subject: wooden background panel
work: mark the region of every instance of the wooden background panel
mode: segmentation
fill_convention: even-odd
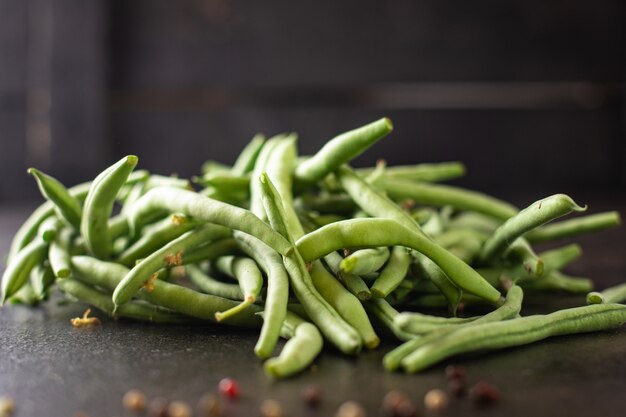
[[[117,89],[138,88],[181,88],[208,85],[269,85],[366,83],[383,81],[482,80],[578,80],[614,81],[624,79],[626,55],[625,19],[626,3],[618,0],[542,2],[537,0],[505,2],[493,0],[466,2],[432,0],[424,1],[402,0],[387,2],[349,0],[338,2],[295,2],[286,0],[267,2],[200,0],[173,3],[166,0],[117,1],[112,2],[111,29],[113,87]]]
[[[26,12],[26,4],[19,0],[0,0],[0,7],[0,202],[23,197],[31,181],[25,174],[26,166],[25,117],[26,53],[26,43],[27,39],[25,26]]]
[[[558,111],[554,110],[512,111],[477,110],[473,111],[397,111],[385,112],[370,108],[302,108],[263,110],[257,108],[205,111],[126,111],[113,113],[111,130],[116,154],[135,153],[140,155],[140,166],[162,173],[176,172],[184,176],[195,175],[206,158],[232,162],[246,142],[258,131],[268,135],[296,130],[299,134],[299,149],[302,154],[312,154],[327,140],[339,133],[385,115],[394,119],[395,131],[357,160],[355,165],[370,165],[382,157],[395,164],[457,160],[465,161],[469,174],[460,184],[492,191],[510,188],[535,189],[554,192],[581,189],[618,187],[617,173],[621,170],[621,157],[610,145],[622,135],[612,127],[619,125],[619,111],[607,110],[585,111]]]

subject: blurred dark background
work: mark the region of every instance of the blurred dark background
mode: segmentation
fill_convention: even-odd
[[[140,158],[140,166],[163,174],[195,175],[206,158],[232,162],[243,145],[258,131],[270,135],[285,131],[299,131],[301,153],[311,153],[332,136],[383,116],[392,117],[396,128],[393,134],[360,158],[356,164],[371,164],[380,157],[394,164],[462,160],[468,165],[468,177],[456,183],[507,196],[515,192],[553,192],[623,194],[626,189],[626,4],[623,0],[569,1],[378,1],[350,0],[331,2],[196,0],[177,1],[155,0],[0,0],[0,202],[37,198],[35,183],[24,171],[34,164],[70,185],[90,178],[122,155],[135,152]]]

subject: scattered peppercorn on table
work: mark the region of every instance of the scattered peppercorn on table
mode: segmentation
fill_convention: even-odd
[[[622,283],[626,272],[619,250],[624,248],[622,233],[610,229],[620,224],[619,211],[582,206],[563,193],[527,201],[524,209],[480,192],[439,183],[464,174],[463,164],[456,162],[395,167],[351,168],[348,163],[391,132],[391,121],[382,119],[333,138],[312,157],[298,156],[295,135],[255,136],[231,167],[209,160],[193,182],[134,169],[141,161],[129,155],[103,171],[94,181],[68,188],[43,172],[29,169],[47,202],[35,211],[13,237],[3,278],[1,320],[3,368],[16,370],[11,381],[0,375],[0,396],[35,386],[18,364],[27,357],[20,342],[37,344],[37,333],[51,340],[51,351],[62,354],[59,343],[67,345],[61,361],[76,376],[45,365],[67,385],[104,376],[103,383],[137,371],[151,380],[144,388],[138,378],[125,378],[115,389],[139,388],[154,396],[192,401],[217,386],[213,380],[234,377],[242,398],[223,400],[233,412],[250,412],[263,399],[275,399],[311,381],[328,391],[321,415],[332,415],[340,399],[360,401],[377,413],[385,391],[399,387],[415,399],[437,407],[466,408],[467,403],[451,401],[432,388],[446,388],[440,365],[462,362],[476,382],[494,375],[509,412],[515,384],[541,377],[552,383],[544,371],[567,361],[582,356],[610,374],[624,364],[626,308]],[[90,401],[84,404],[89,415],[107,415],[119,412]],[[292,397],[284,408],[288,415],[305,413]],[[590,255],[572,241],[601,242]],[[509,356],[513,355],[507,372],[489,366]],[[180,391],[181,376],[174,375],[178,366],[193,384]],[[588,332],[592,335],[570,336],[534,343],[549,337]],[[604,235],[617,241],[610,247],[602,247]],[[590,278],[566,276],[578,268]],[[158,387],[159,374],[166,373],[168,382]],[[152,323],[106,320],[106,316]],[[611,259],[613,270],[606,266],[598,259]],[[212,375],[199,375],[190,375],[199,368]],[[290,385],[274,381],[292,376]],[[64,299],[82,303],[59,306]],[[264,409],[277,409],[277,403],[266,403]],[[527,347],[484,353],[533,343]],[[398,371],[423,375],[402,377]],[[503,383],[501,378],[508,372],[515,374]],[[383,382],[373,382],[368,375],[377,375]]]

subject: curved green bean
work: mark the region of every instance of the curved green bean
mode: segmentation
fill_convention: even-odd
[[[53,203],[58,216],[66,221],[68,225],[72,227],[76,230],[80,230],[80,225],[82,212],[82,208],[79,200],[71,195],[64,185],[54,178],[34,168],[29,168],[27,172],[35,178],[40,191],[45,198]]]
[[[391,120],[387,118],[383,118],[359,128],[343,133],[327,142],[314,156],[302,162],[296,167],[295,176],[298,180],[307,183],[314,183],[320,180],[341,166],[359,155],[379,140],[383,138],[393,130],[393,126]]]
[[[219,281],[207,275],[195,264],[190,264],[185,266],[186,275],[192,283],[204,293],[242,302],[244,299],[241,289],[238,284],[230,284]]]
[[[383,364],[386,370],[393,371],[398,369],[404,359],[419,348],[437,340],[444,336],[452,333],[460,327],[469,327],[481,324],[508,320],[518,316],[522,308],[523,294],[522,288],[514,285],[509,288],[504,304],[497,309],[468,323],[451,326],[437,330],[416,338],[401,345],[386,354],[383,359]]]
[[[550,221],[574,211],[583,211],[587,209],[577,205],[569,196],[562,194],[557,194],[535,202],[507,220],[494,233],[484,244],[478,259],[483,263],[487,263],[494,260],[501,255],[510,243],[514,241],[525,233]]]
[[[365,275],[377,271],[386,263],[389,258],[390,252],[386,246],[381,248],[370,248],[358,250],[353,252],[342,260],[340,267],[342,272],[360,275]]]
[[[230,170],[233,175],[237,176],[241,176],[251,172],[260,153],[265,144],[265,139],[264,135],[259,133],[254,136],[241,152]]]
[[[480,324],[461,329],[417,349],[402,361],[402,365],[406,371],[414,373],[424,369],[448,357],[461,353],[465,353],[488,349],[498,349],[529,344],[549,337],[570,334],[590,332],[618,327],[626,323],[626,306],[618,304],[597,304],[588,306],[565,309],[546,315],[540,315],[524,317],[501,322]]]
[[[321,351],[323,346],[323,339],[318,329],[310,323],[305,321],[292,313],[288,312],[281,328],[281,335],[288,340],[278,357],[268,359],[264,365],[264,369],[267,374],[274,377],[283,378],[293,375],[303,370],[311,364]]]
[[[338,249],[360,247],[403,246],[411,248],[425,255],[438,265],[454,283],[469,293],[474,294],[492,303],[497,303],[500,299],[500,293],[472,268],[425,237],[408,229],[392,219],[353,219],[330,224],[306,235],[296,242],[297,249],[305,261],[310,262]]]
[[[260,240],[250,235],[240,232],[234,232],[234,237],[242,250],[251,257],[255,259],[267,275],[267,291],[263,315],[264,319],[259,338],[255,347],[255,354],[262,359],[266,359],[272,354],[280,334],[280,330],[285,318],[289,294],[289,279],[280,255]]]
[[[64,228],[59,232],[54,240],[50,244],[48,255],[48,259],[55,276],[59,278],[65,278],[69,276],[71,272],[70,257],[70,250],[74,234],[72,230],[68,228]]]
[[[2,299],[0,304],[4,304],[6,300],[16,293],[28,280],[31,272],[34,267],[42,262],[46,256],[48,247],[48,243],[42,240],[37,239],[32,241],[19,251],[13,259],[8,264],[2,276]]]
[[[244,300],[239,305],[228,310],[216,313],[216,319],[218,322],[233,315],[238,313],[255,302],[260,295],[263,285],[263,278],[260,270],[254,260],[246,257],[237,257],[230,255],[217,258],[214,264],[219,271],[231,276],[237,280],[244,296]]]
[[[397,288],[407,275],[411,262],[411,258],[406,248],[400,246],[396,246],[392,248],[389,260],[371,287],[371,295],[378,298],[384,298]]]
[[[550,224],[531,231],[526,236],[531,243],[537,243],[573,237],[588,233],[600,231],[612,228],[621,224],[621,217],[618,211],[612,211],[594,214]]]
[[[81,221],[80,230],[85,242],[88,251],[97,257],[108,260],[112,250],[112,242],[108,225],[110,215],[119,190],[126,182],[130,174],[137,164],[138,158],[132,154],[125,157],[98,175],[93,182],[85,201],[83,209],[83,215]]]

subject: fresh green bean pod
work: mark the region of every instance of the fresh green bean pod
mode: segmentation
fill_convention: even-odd
[[[7,300],[10,304],[26,305],[30,306],[34,306],[41,301],[36,295],[32,286],[30,282],[27,282],[12,296]]]
[[[294,204],[298,211],[311,211],[323,214],[351,214],[358,208],[354,201],[349,195],[343,194],[328,194],[314,195],[309,193],[300,195],[295,199]]]
[[[376,334],[368,318],[366,311],[355,295],[345,289],[330,272],[328,272],[320,262],[318,261],[312,263],[310,275],[313,283],[315,287],[322,296],[339,314],[347,323],[354,327],[361,337],[366,348],[373,349],[377,347],[380,342],[379,338]]]
[[[290,279],[291,288],[304,307],[307,314],[318,327],[324,336],[343,352],[347,354],[357,354],[361,348],[361,338],[355,329],[347,323],[319,293],[314,286],[306,266],[298,250],[293,250],[282,258]],[[260,180],[264,206],[271,225],[276,230],[293,242],[286,227],[283,205],[277,191],[266,174],[261,174]]]
[[[383,359],[383,365],[387,371],[394,371],[399,368],[403,360],[413,352],[422,347],[443,337],[452,333],[459,328],[468,327],[486,323],[497,322],[511,319],[518,316],[521,310],[524,293],[519,286],[512,285],[509,289],[504,303],[500,307],[493,311],[475,319],[468,323],[460,323],[455,326],[449,326],[429,333],[423,336],[417,337],[399,346],[385,355]]]
[[[265,138],[263,134],[257,133],[244,148],[235,161],[230,171],[234,176],[242,176],[250,172],[254,169],[255,163],[261,151],[265,144]]]
[[[31,272],[34,267],[44,261],[47,253],[48,243],[42,240],[37,239],[32,241],[19,251],[13,259],[7,265],[2,277],[2,300],[0,304],[4,304],[6,300],[16,293],[23,285],[27,283]]]
[[[554,336],[591,332],[619,327],[626,322],[626,306],[618,304],[597,304],[588,306],[566,309],[546,315],[537,315],[508,320],[504,322],[486,323],[461,329],[419,348],[404,359],[401,364],[407,372],[415,373],[454,355],[488,349],[493,350],[528,344]]]
[[[506,202],[476,191],[468,190],[452,186],[435,184],[417,183],[405,180],[395,179],[388,179],[379,187],[384,191],[394,200],[413,199],[417,204],[437,206],[451,206],[456,209],[473,211],[503,221],[513,216],[518,212],[517,208]]]
[[[603,303],[607,304],[612,303],[623,303],[626,299],[626,283],[623,283],[616,286],[611,287],[606,289],[601,292],[592,292],[587,295],[587,304],[596,304]]]
[[[448,277],[436,263],[421,253],[413,253],[413,257],[415,260],[415,266],[413,270],[419,272],[419,276],[430,280],[438,289],[447,301],[453,315],[456,315],[457,309],[463,295],[463,291],[452,281]]]
[[[364,275],[369,273],[378,271],[387,261],[389,258],[390,253],[388,247],[382,247],[380,248],[371,248],[358,250],[353,252],[342,260],[340,267],[342,272],[360,275]]]
[[[77,198],[73,197],[61,182],[50,176],[34,168],[29,168],[28,173],[35,177],[40,191],[45,198],[53,203],[57,214],[59,218],[63,219],[72,227],[76,230],[79,230],[80,226],[82,211],[81,204]]]
[[[204,162],[201,168],[202,175],[210,174],[219,173],[228,173],[232,171],[232,166],[217,161],[211,160],[207,160],[209,161]]]
[[[85,242],[88,251],[99,258],[108,259],[111,253],[112,245],[108,223],[115,200],[120,189],[126,182],[130,174],[139,160],[134,154],[125,157],[98,175],[92,184],[84,204],[80,230]]]
[[[191,191],[169,188],[153,188],[138,200],[128,214],[131,231],[137,230],[141,223],[141,219],[151,213],[165,211],[183,213],[197,220],[228,227],[234,230],[239,230],[257,237],[281,254],[285,254],[293,248],[285,238],[273,230],[250,211],[199,195]]]
[[[166,282],[159,279],[153,279],[142,290],[137,293],[138,297],[150,303],[184,315],[215,322],[215,312],[229,309],[239,304],[235,301],[199,292],[182,286]],[[81,281],[112,291],[117,288],[129,273],[128,268],[118,264],[103,261],[87,256],[72,257],[73,276]],[[224,324],[255,328],[260,327],[261,319],[255,314],[260,311],[260,307],[253,305],[248,309],[237,315],[224,320]],[[133,301],[121,305],[117,305],[118,311]]]
[[[583,211],[587,209],[577,205],[569,196],[562,194],[557,194],[535,202],[512,217],[502,224],[484,244],[478,259],[483,263],[486,264],[498,258],[510,244],[525,233],[546,223],[557,218],[575,211]]]
[[[111,316],[116,316],[128,318],[140,321],[177,324],[180,323],[188,323],[194,319],[170,312],[161,308],[142,301],[133,301],[121,306],[115,310],[109,295],[103,293],[95,289],[84,283],[72,278],[62,280],[57,284],[61,290],[73,298],[91,305]]]
[[[418,335],[427,333],[452,326],[474,322],[479,317],[458,318],[460,317],[445,317],[431,316],[414,312],[400,312],[394,319],[395,324],[401,329],[409,333]]]
[[[311,364],[321,351],[323,346],[323,339],[317,328],[312,324],[303,320],[291,312],[288,312],[281,328],[281,335],[288,340],[278,357],[268,359],[264,365],[265,372],[270,376],[278,378],[283,378],[288,377],[302,371]]]
[[[52,270],[55,276],[59,278],[65,278],[69,276],[71,272],[70,257],[70,249],[74,235],[74,231],[68,228],[63,228],[57,235],[55,239],[50,244],[48,254],[48,258]]]
[[[238,313],[254,302],[260,296],[263,285],[263,279],[262,274],[255,261],[247,257],[236,257],[231,255],[220,257],[215,260],[214,264],[219,271],[225,274],[229,275],[237,280],[245,299],[237,306],[229,310],[216,313],[216,318],[218,322],[226,318]]]
[[[594,286],[593,281],[587,278],[577,277],[571,277],[558,271],[553,271],[549,274],[541,278],[537,279],[519,282],[520,284],[525,290],[532,291],[563,291],[578,294],[585,294],[591,292]]]
[[[410,230],[391,219],[355,219],[332,223],[306,235],[296,242],[296,246],[303,259],[307,262],[317,259],[329,253],[343,248],[393,246],[405,246],[422,253],[438,265],[454,283],[467,292],[474,294],[492,303],[497,303],[500,299],[500,293],[472,268],[434,243],[424,236]]]
[[[156,272],[162,268],[172,266],[177,266],[182,264],[182,253],[205,242],[229,235],[230,231],[224,227],[211,224],[206,224],[186,233],[178,238],[172,241],[142,260],[132,268],[116,288],[113,294],[113,302],[117,305],[123,304],[131,299],[137,292],[151,277]]]
[[[284,134],[273,136],[273,137],[266,141],[257,158],[251,175],[250,190],[250,211],[262,220],[267,222],[267,216],[263,204],[261,186],[258,179],[263,172],[266,172],[268,165],[268,160],[274,148],[279,144],[281,139],[285,138]]]
[[[48,294],[50,286],[55,282],[55,276],[52,270],[48,264],[45,262],[35,266],[32,270],[30,274],[30,284],[35,296],[38,300],[42,301],[48,298]]]
[[[232,300],[243,301],[244,297],[242,291],[238,284],[230,284],[219,281],[206,274],[195,264],[190,264],[185,266],[186,275],[192,283],[204,293]]]
[[[369,288],[361,277],[352,273],[346,273],[341,271],[341,263],[343,262],[344,258],[336,252],[331,252],[323,258],[331,271],[343,284],[346,289],[360,300],[364,301],[371,298],[371,293]]]
[[[13,237],[7,259],[7,264],[14,258],[18,251],[25,247],[37,234],[39,227],[44,220],[54,215],[54,203],[47,201],[36,209],[20,227]],[[81,184],[71,187],[68,191],[71,196],[76,198],[80,201],[83,201],[87,194],[91,185],[91,182]]]
[[[544,226],[529,232],[525,235],[531,243],[537,243],[573,237],[593,232],[601,231],[615,227],[621,224],[621,217],[618,211],[610,211],[585,216],[559,222]]]
[[[384,298],[397,288],[407,275],[411,262],[411,257],[406,248],[400,246],[396,246],[392,248],[389,260],[371,287],[371,295],[378,298]]]
[[[507,260],[520,263],[529,276],[536,277],[541,277],[544,272],[544,262],[534,251],[525,238],[517,238],[510,244],[504,253],[504,258]]]
[[[287,310],[287,306],[289,295],[289,278],[279,254],[261,241],[253,236],[240,232],[234,232],[234,236],[240,248],[257,262],[265,272],[267,276],[267,291],[263,315],[264,319],[259,338],[255,347],[255,354],[262,359],[268,358],[272,353],[276,345]]]
[[[465,175],[466,170],[463,163],[455,161],[450,162],[432,163],[424,163],[412,165],[387,166],[385,169],[381,179],[383,181],[388,178],[401,179],[420,182],[439,182],[454,179]],[[361,168],[356,170],[356,173],[363,177],[371,175],[375,168]]]
[[[118,257],[116,261],[117,262],[127,266],[132,266],[137,259],[143,258],[168,243],[197,226],[197,223],[183,214],[174,214],[164,219],[145,231],[143,235],[129,247],[124,250]]]
[[[311,184],[320,180],[354,158],[359,155],[392,131],[393,127],[391,120],[387,118],[383,118],[356,129],[343,133],[327,142],[315,155],[299,164],[295,171],[295,177],[300,181]]]

